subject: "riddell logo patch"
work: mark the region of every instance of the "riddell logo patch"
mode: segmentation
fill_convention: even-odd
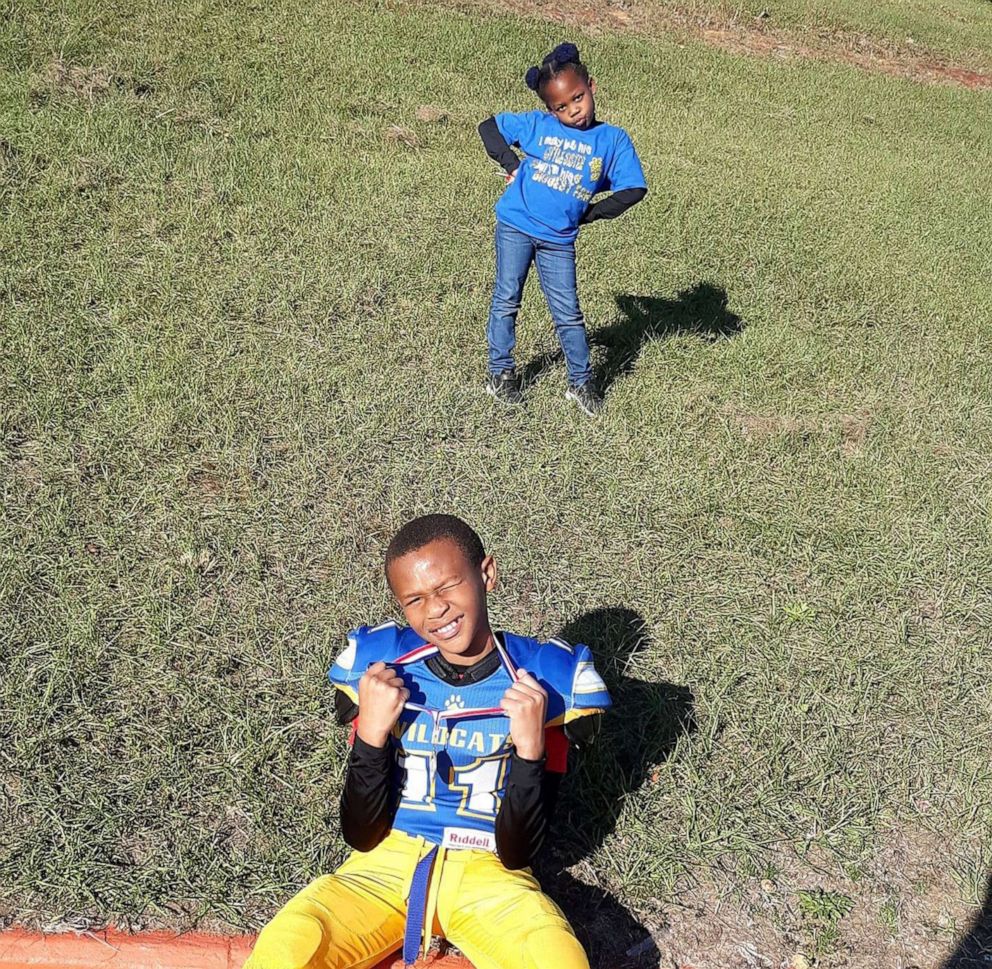
[[[463,828],[444,827],[442,847],[456,849],[470,849],[492,851],[496,850],[494,834],[486,832]]]

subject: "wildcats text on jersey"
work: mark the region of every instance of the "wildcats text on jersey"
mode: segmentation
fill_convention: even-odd
[[[423,745],[434,747],[450,747],[480,754],[494,754],[508,746],[508,736],[506,730],[488,733],[467,727],[449,727],[442,725],[435,727],[432,723],[419,720],[404,723],[401,719],[392,729],[393,736],[402,743]]]

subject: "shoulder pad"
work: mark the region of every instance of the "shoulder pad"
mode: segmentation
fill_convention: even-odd
[[[549,694],[549,722],[567,723],[579,717],[602,712],[611,706],[611,700],[606,686],[596,669],[589,648],[583,644],[572,645],[560,639],[554,639],[540,645],[536,655],[535,672]],[[551,700],[552,692],[560,696],[560,701],[552,704]]]
[[[517,670],[524,669],[536,678],[547,692],[548,698],[546,721],[549,725],[562,723],[567,704],[567,690],[563,694],[562,685],[569,678],[561,676],[555,665],[545,654],[547,650],[560,651],[553,646],[529,638],[503,633],[502,640],[506,651],[513,665]],[[561,650],[561,656],[567,658],[567,654]]]
[[[395,622],[389,621],[374,627],[361,626],[348,633],[346,647],[334,662],[328,673],[331,683],[349,695],[357,702],[357,682],[372,663],[379,661],[390,662],[415,644],[408,641],[411,633],[415,642],[421,642],[410,629],[398,627]]]

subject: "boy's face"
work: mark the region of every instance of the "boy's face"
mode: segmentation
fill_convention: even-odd
[[[488,555],[479,566],[472,565],[462,548],[452,540],[441,538],[394,560],[389,566],[387,577],[390,587],[402,608],[407,622],[422,638],[437,646],[449,662],[466,665],[474,662],[486,651],[491,639],[487,607],[487,594],[495,588],[497,575],[494,559]]]
[[[563,71],[549,81],[544,88],[544,100],[548,110],[567,126],[582,129],[588,128],[595,119],[595,108],[594,97],[597,86],[591,77],[587,83],[573,70],[568,69]]]

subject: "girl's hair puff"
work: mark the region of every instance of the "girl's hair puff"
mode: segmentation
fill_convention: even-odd
[[[566,42],[559,45],[544,57],[540,66],[533,66],[528,69],[524,78],[526,85],[543,99],[544,90],[548,82],[566,70],[572,70],[584,81],[589,82],[589,72],[585,65],[580,61],[579,50],[575,44]]]

